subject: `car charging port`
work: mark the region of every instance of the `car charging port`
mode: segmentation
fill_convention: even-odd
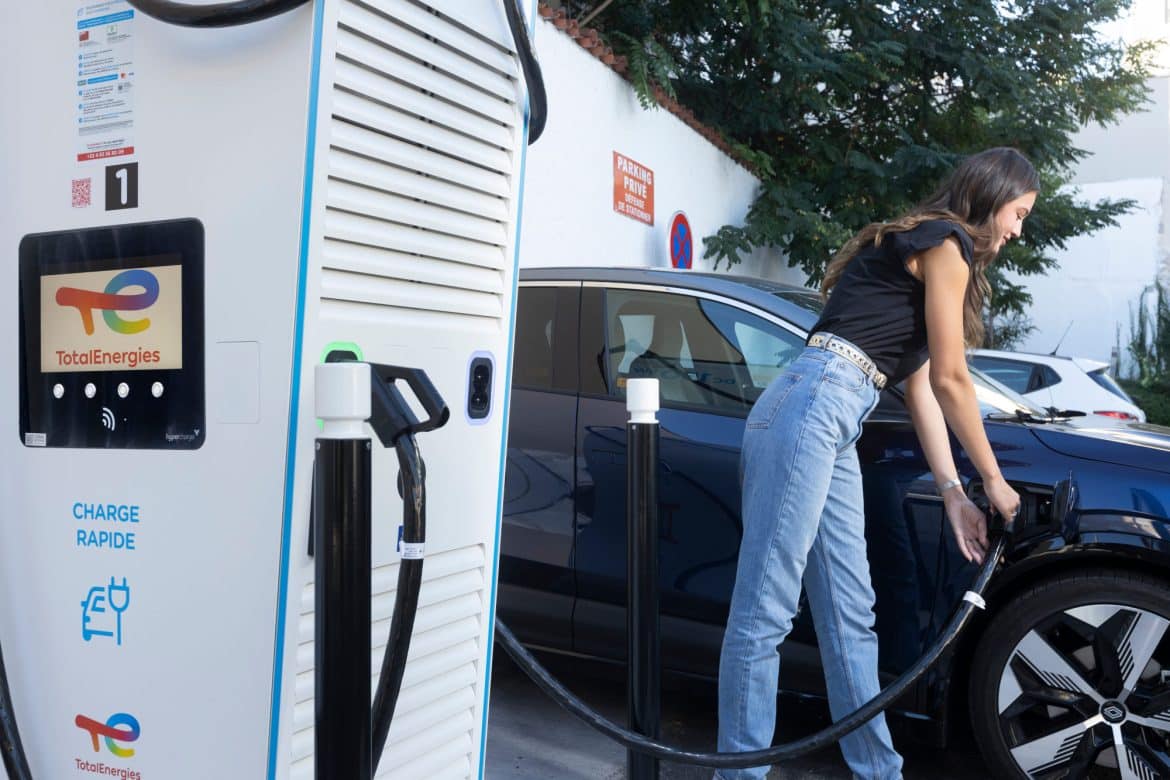
[[[1017,538],[1049,531],[1054,521],[1054,507],[1056,487],[1030,484],[1011,483],[1011,487],[1016,490],[1020,497],[1020,507],[1012,529],[1012,535]],[[996,513],[992,512],[981,482],[973,482],[969,490],[969,497],[989,517],[989,530],[999,531],[1003,529],[1003,519]]]

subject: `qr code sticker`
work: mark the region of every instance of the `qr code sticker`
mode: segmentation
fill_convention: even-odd
[[[72,208],[85,208],[91,206],[92,200],[92,179],[90,178],[72,180]]]

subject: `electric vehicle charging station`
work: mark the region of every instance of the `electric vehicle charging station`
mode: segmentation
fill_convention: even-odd
[[[25,750],[35,777],[300,778],[313,776],[314,583],[309,534],[314,438],[313,371],[332,348],[351,350],[367,361],[424,368],[452,409],[451,421],[419,442],[428,465],[431,524],[412,649],[380,775],[407,778],[482,775],[519,214],[528,128],[518,47],[500,1],[317,0],[247,25],[197,30],[156,20],[124,0],[54,0],[12,4],[0,76],[7,102],[0,116],[0,177],[10,193],[0,214],[0,244],[9,248],[8,280],[20,299],[0,326],[0,386],[3,517],[0,521],[0,642]],[[373,581],[371,675],[377,671],[393,605],[402,512],[392,452],[373,449]]]

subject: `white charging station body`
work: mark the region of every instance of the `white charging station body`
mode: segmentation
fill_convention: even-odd
[[[199,30],[164,24],[117,0],[14,2],[5,15],[11,36],[0,53],[0,179],[9,194],[0,213],[0,243],[9,253],[9,313],[0,323],[0,461],[0,638],[25,747],[36,777],[122,776],[155,780],[312,777],[313,739],[313,563],[307,548],[314,437],[313,371],[330,348],[356,349],[366,361],[424,368],[453,411],[447,426],[418,437],[428,474],[428,530],[422,590],[409,663],[379,777],[458,778],[482,774],[526,119],[524,82],[500,1],[316,0],[278,17],[241,27]],[[370,665],[376,676],[393,606],[401,513],[394,452],[376,447],[374,458],[374,586]],[[492,369],[488,407],[467,412],[472,356],[487,356]]]

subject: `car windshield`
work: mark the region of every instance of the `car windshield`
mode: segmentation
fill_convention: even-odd
[[[983,415],[1005,413],[1009,414],[1024,413],[1042,417],[1049,417],[1046,411],[1015,391],[969,364],[968,368],[974,385],[977,399]]]

